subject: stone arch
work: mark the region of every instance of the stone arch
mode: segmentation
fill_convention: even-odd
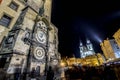
[[[40,19],[48,26],[50,26],[49,21],[45,18]]]

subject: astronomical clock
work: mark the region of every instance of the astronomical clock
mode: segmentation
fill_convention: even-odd
[[[31,47],[31,65],[30,63],[31,67],[30,69],[32,70],[30,70],[31,72],[34,67],[36,69],[38,66],[40,69],[40,73],[44,73],[46,64],[46,60],[47,56],[46,57],[47,53],[48,45],[47,47],[48,39],[48,31],[47,26],[45,22],[41,20],[39,20],[36,24],[35,29],[34,27],[33,40],[33,45]]]
[[[46,44],[46,34],[42,31],[38,31],[36,35],[36,37],[37,41],[41,43],[42,44]]]
[[[15,25],[8,30],[10,30],[8,34],[3,40],[1,44],[2,45],[1,50],[1,54],[8,59],[8,62],[6,62],[5,67],[6,70],[7,68],[7,73],[12,75],[15,76],[14,74],[18,73],[22,76],[18,76],[20,77],[24,76],[28,77],[32,77],[29,74],[33,73],[34,70],[36,76],[37,75],[39,76],[45,75],[46,69],[48,70],[49,64],[49,63],[53,66],[58,64],[60,60],[58,60],[58,51],[56,46],[58,46],[57,43],[58,39],[56,39],[54,35],[55,35],[57,30],[54,29],[55,26],[51,23],[51,7],[52,1],[50,0],[23,0],[21,1],[23,5],[24,4],[25,4],[23,10],[21,5],[20,7],[19,5],[21,11],[20,11],[21,13],[18,18],[17,21],[13,21]],[[25,72],[25,73],[29,73],[25,75],[22,74]],[[12,76],[10,79],[14,80]],[[23,1],[25,1],[26,2],[22,2]],[[7,30],[6,28],[5,30]]]
[[[47,43],[47,26],[43,21],[39,21],[36,26],[34,33],[34,38],[36,42],[41,44],[45,46]]]
[[[39,47],[35,46],[33,47],[32,48],[32,62],[39,62],[40,64],[44,64],[45,62],[46,52],[45,48],[41,47],[43,46],[37,46]]]

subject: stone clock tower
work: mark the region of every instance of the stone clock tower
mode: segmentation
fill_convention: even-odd
[[[33,70],[35,70],[39,73],[44,74],[47,64],[46,65],[47,61],[48,55],[47,57],[48,53],[48,51],[49,45],[48,47],[49,40],[48,42],[49,34],[48,36],[49,26],[49,22],[45,22],[47,21],[46,18],[41,18],[43,19],[37,19],[39,20],[35,19],[37,20],[35,26],[33,30],[32,39],[29,41],[31,41],[30,44],[31,42],[30,49],[30,53],[29,64],[28,65],[30,66],[29,69],[32,73]],[[38,18],[40,18],[39,16]]]
[[[3,44],[2,48],[1,49],[1,53],[5,54],[4,57],[6,57],[8,61],[5,66],[5,68],[8,74],[12,75],[12,76],[9,76],[13,79],[13,74],[19,73],[21,75],[24,73],[26,73],[27,78],[32,78],[32,77],[36,78],[40,78],[40,76],[45,76],[49,66],[53,66],[51,67],[58,66],[59,64],[60,58],[59,58],[60,56],[58,52],[58,37],[57,35],[58,31],[56,27],[51,23],[51,5],[52,1],[50,0],[24,0],[20,2],[25,5],[25,7],[21,12],[21,13],[14,26],[9,32],[2,44]],[[24,74],[23,76],[25,76]],[[20,76],[19,77],[20,79]]]

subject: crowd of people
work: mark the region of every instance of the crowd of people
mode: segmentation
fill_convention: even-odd
[[[54,67],[56,68],[49,67],[49,70],[47,72],[46,80],[120,80],[120,63],[115,63],[117,64],[106,64],[99,66],[86,66],[76,65],[72,65],[72,66],[70,69],[68,66],[64,68],[58,67]],[[0,71],[0,75],[1,73],[0,78],[0,80],[7,80],[5,79],[7,75],[6,74],[1,68]],[[44,80],[43,78],[42,80]],[[33,74],[32,75],[33,77]]]
[[[111,64],[107,65],[109,64],[105,64],[103,65],[94,67],[90,66],[77,66],[73,65],[72,68],[66,70],[65,73],[66,80],[120,80],[120,64]]]

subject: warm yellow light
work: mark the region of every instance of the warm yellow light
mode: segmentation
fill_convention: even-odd
[[[63,62],[62,61],[60,65],[63,67],[65,66],[65,63]]]

